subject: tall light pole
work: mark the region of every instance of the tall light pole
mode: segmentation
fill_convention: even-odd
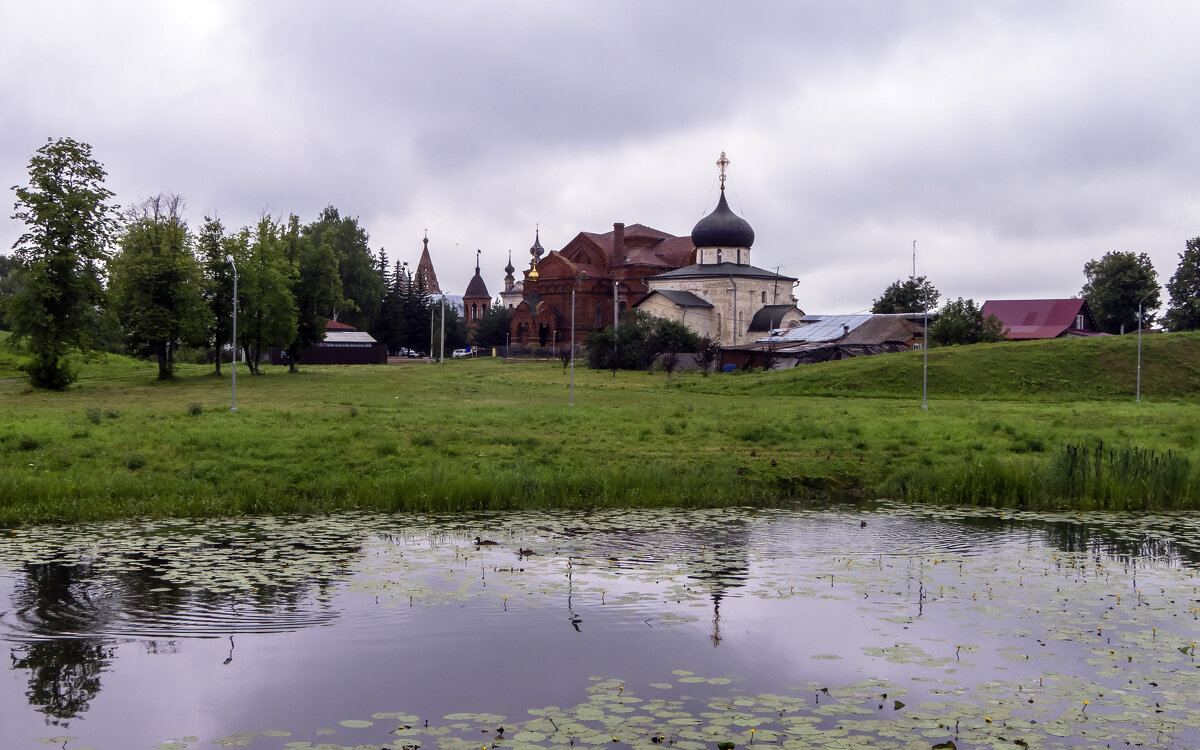
[[[570,360],[570,392],[569,405],[574,406],[574,372],[575,350],[575,293],[579,283],[585,278],[587,272],[581,272],[571,290],[571,300],[572,304],[571,317]]]
[[[1135,402],[1140,403],[1141,356],[1142,346],[1141,342],[1143,325],[1142,318],[1144,300],[1155,292],[1153,291],[1143,296],[1139,301],[1138,310],[1137,358],[1136,378],[1135,395]]]
[[[441,293],[440,336],[440,356],[439,363],[444,364],[445,325],[445,293]]]
[[[225,258],[230,264],[233,270],[234,276],[232,314],[232,342],[231,360],[232,382],[231,412],[236,412],[236,375],[237,353],[237,324],[238,290],[238,275],[233,256],[229,253]]]

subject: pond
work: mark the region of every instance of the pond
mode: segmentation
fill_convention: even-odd
[[[353,514],[326,517],[142,522],[0,531],[0,632],[11,657],[0,683],[0,737],[3,747],[120,748],[522,748],[627,746],[699,750],[724,744],[794,747],[1200,747],[1200,663],[1194,651],[1200,632],[1200,516],[1007,513],[884,505],[870,508],[567,512],[424,517]]]

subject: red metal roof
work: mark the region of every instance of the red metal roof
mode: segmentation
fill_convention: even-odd
[[[1084,335],[1095,333],[1094,320],[1084,298],[1069,299],[1007,300],[989,300],[984,302],[981,312],[984,317],[995,315],[1007,330],[1006,337],[1013,340],[1055,338],[1069,332]],[[1084,314],[1084,328],[1076,328],[1076,317]]]
[[[353,331],[357,330],[353,326],[330,319],[326,321],[325,329],[328,331],[338,330],[339,331]]]

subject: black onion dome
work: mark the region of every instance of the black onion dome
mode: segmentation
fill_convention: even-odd
[[[718,204],[714,211],[699,221],[692,230],[691,237],[694,247],[714,247],[751,248],[754,240],[754,231],[747,221],[733,213],[726,201],[724,192],[722,190]]]
[[[543,247],[540,242],[540,232],[535,233],[535,243],[531,246],[530,251],[531,255],[536,259],[540,259],[545,252]]]
[[[515,270],[511,262],[511,252],[508,262],[504,269],[507,275],[508,276],[512,276]]]
[[[485,283],[477,269],[476,273],[470,281],[463,296],[466,298],[478,298],[490,296]]]

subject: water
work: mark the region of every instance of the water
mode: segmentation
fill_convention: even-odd
[[[725,742],[830,748],[869,740],[875,748],[1024,742],[1032,746],[1200,747],[1195,699],[1200,673],[1190,645],[1200,636],[1196,568],[1200,546],[1200,517],[1022,514],[886,506],[872,509],[655,511],[420,517],[378,515],[125,523],[0,532],[0,634],[11,655],[0,682],[0,747],[129,748],[471,747],[612,745],[700,750]]]

